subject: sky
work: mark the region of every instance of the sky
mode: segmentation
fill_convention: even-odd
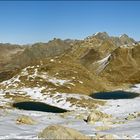
[[[94,34],[93,33],[106,31],[109,35],[118,36],[124,33],[137,40],[140,40],[140,1],[4,1],[0,1],[0,42],[4,43],[29,44],[37,42],[46,42],[54,38],[58,38],[65,39],[69,38],[74,39],[82,39]]]

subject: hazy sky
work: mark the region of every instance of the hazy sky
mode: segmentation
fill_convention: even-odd
[[[125,33],[137,40],[140,40],[140,1],[123,1],[125,2],[117,1],[107,1],[109,2],[101,1],[100,2],[94,1],[76,1],[78,2],[72,1],[56,1],[51,2],[43,1],[33,1],[27,2],[29,1],[23,2],[14,1],[8,2],[9,1],[4,2],[0,1],[0,42],[4,42],[24,44],[29,43],[38,42],[46,42],[51,39],[55,37],[64,39],[69,38],[81,39],[100,31],[105,31],[112,35],[119,35]]]

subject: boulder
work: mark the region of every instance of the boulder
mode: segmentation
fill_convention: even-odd
[[[97,125],[96,130],[102,131],[111,129],[113,127],[109,126],[105,125],[106,126],[98,126]]]
[[[135,112],[133,113],[128,115],[125,119],[126,120],[132,120],[140,116],[139,112]]]
[[[96,121],[100,121],[99,120],[100,115],[99,117],[96,113],[93,112],[90,114],[89,115],[87,118],[87,122],[89,123],[93,123],[93,125]]]
[[[23,116],[19,116],[16,121],[17,124],[25,124],[32,125],[36,123],[36,121],[32,119],[32,118],[28,116],[22,115]]]
[[[107,140],[111,139],[115,139],[115,137],[111,134],[107,134],[103,135],[105,134],[99,134],[99,133],[92,137],[92,139],[100,140],[99,139]]]
[[[98,121],[104,121],[112,116],[109,115],[101,112],[100,111],[94,110],[95,111],[91,112],[87,118],[87,122],[93,124]]]
[[[105,134],[107,135],[103,135],[99,138],[106,140],[113,139],[115,139],[113,135],[111,134]]]
[[[43,131],[39,133],[38,137],[40,138],[51,139],[72,139],[76,140],[81,139],[91,139],[90,137],[86,136],[83,134],[74,129],[65,127],[60,125],[52,125],[47,127],[43,130]]]

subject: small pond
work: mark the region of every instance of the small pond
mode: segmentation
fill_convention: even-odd
[[[128,92],[122,91],[114,91],[110,92],[101,92],[95,93],[89,96],[93,97],[91,98],[100,99],[108,100],[111,99],[129,99],[134,98],[139,96],[139,94],[137,93]]]
[[[64,109],[63,109],[53,106],[43,103],[39,102],[27,101],[25,102],[23,102],[13,103],[13,107],[15,107],[19,109],[27,110],[38,111],[48,112],[53,113],[63,113],[68,111]]]

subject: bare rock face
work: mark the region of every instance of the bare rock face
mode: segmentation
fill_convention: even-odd
[[[32,118],[28,116],[23,115],[19,117],[18,117],[16,121],[17,124],[25,124],[32,125],[36,123],[36,121],[32,119]]]
[[[96,111],[91,112],[87,118],[87,122],[93,124],[98,121],[105,121],[105,119],[107,119],[111,117],[110,115],[103,113],[99,111],[95,110]]]
[[[46,128],[41,132],[40,132],[38,136],[39,138],[52,139],[71,139],[75,140],[82,139],[91,139],[90,137],[86,136],[83,134],[74,129],[69,128],[59,125],[52,125]]]

